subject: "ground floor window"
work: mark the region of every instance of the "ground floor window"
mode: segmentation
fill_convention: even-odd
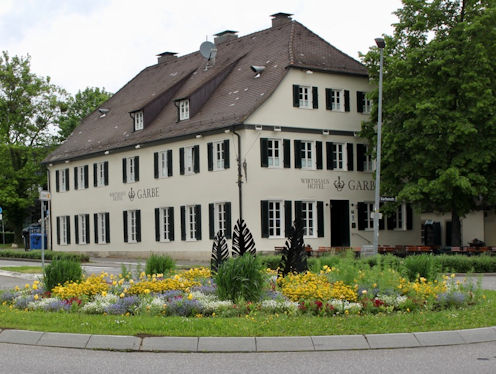
[[[90,240],[89,231],[89,214],[80,214],[74,216],[75,226],[75,240],[76,244],[89,244]]]
[[[70,216],[59,216],[56,218],[57,224],[57,244],[60,245],[67,245],[71,244],[70,227]]]
[[[209,227],[210,239],[213,239],[215,235],[219,232],[228,239],[232,238],[231,237],[231,202],[221,202],[217,203],[213,203],[209,204]]]
[[[155,208],[155,227],[156,241],[167,242],[174,240],[174,207],[163,207],[161,208]]]
[[[128,210],[123,212],[124,234],[124,242],[131,243],[136,243],[141,242],[141,210]]]
[[[181,206],[181,239],[186,241],[190,241],[201,240],[201,205],[188,205],[186,206]]]
[[[94,235],[96,244],[106,244],[110,243],[110,221],[108,212],[104,212],[100,213],[94,213]]]

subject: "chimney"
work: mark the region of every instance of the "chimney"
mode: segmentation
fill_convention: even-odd
[[[176,53],[174,52],[164,52],[157,55],[158,59],[157,63],[159,64],[169,62],[177,59]]]
[[[279,12],[272,15],[271,14],[272,20],[272,27],[277,27],[285,24],[292,21],[292,20],[291,16],[294,14],[291,14]]]
[[[215,36],[214,41],[215,44],[220,44],[220,43],[236,39],[239,37],[237,35],[238,31],[226,30],[213,35]]]

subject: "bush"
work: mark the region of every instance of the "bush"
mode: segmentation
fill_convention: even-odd
[[[403,264],[404,271],[406,275],[410,281],[414,281],[418,276],[423,277],[430,281],[434,280],[437,276],[439,271],[441,270],[439,265],[436,261],[433,255],[424,254],[420,255],[410,256],[404,259]]]
[[[235,258],[231,258],[220,266],[218,272],[215,276],[215,281],[217,285],[217,292],[220,299],[225,300],[230,300],[237,303],[239,300],[254,301],[258,301],[262,295],[264,282],[263,266],[259,260],[250,254],[247,253],[240,257]]]
[[[45,250],[44,256],[46,261],[57,260],[68,260],[80,262],[89,262],[89,256],[85,254],[70,253],[64,252],[54,252],[50,250]],[[41,250],[34,250],[27,252],[23,251],[5,250],[0,250],[0,257],[11,258],[41,259]]]
[[[45,267],[44,272],[44,277],[43,281],[45,286],[45,289],[50,291],[59,284],[63,285],[66,281],[80,281],[82,277],[82,269],[80,263],[75,261],[67,260],[54,260],[51,264]]]
[[[155,274],[165,274],[169,273],[175,269],[175,263],[172,258],[168,256],[158,255],[152,254],[146,261],[145,269],[145,273],[150,275]]]
[[[281,260],[281,255],[260,255],[259,258],[261,263],[264,268],[269,268],[273,270],[277,269]]]

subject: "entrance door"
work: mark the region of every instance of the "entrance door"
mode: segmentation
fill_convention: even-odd
[[[331,246],[336,247],[345,247],[350,246],[350,238],[349,215],[349,200],[330,200],[331,218]]]

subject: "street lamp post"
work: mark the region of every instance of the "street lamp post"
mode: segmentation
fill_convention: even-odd
[[[377,138],[376,150],[377,148],[376,162],[375,194],[374,213],[373,218],[374,228],[373,249],[375,253],[378,253],[379,226],[380,192],[380,181],[381,159],[381,138],[382,116],[382,92],[383,70],[383,51],[385,46],[385,42],[383,38],[376,38],[375,41],[380,51],[380,63],[379,86],[378,111]]]

